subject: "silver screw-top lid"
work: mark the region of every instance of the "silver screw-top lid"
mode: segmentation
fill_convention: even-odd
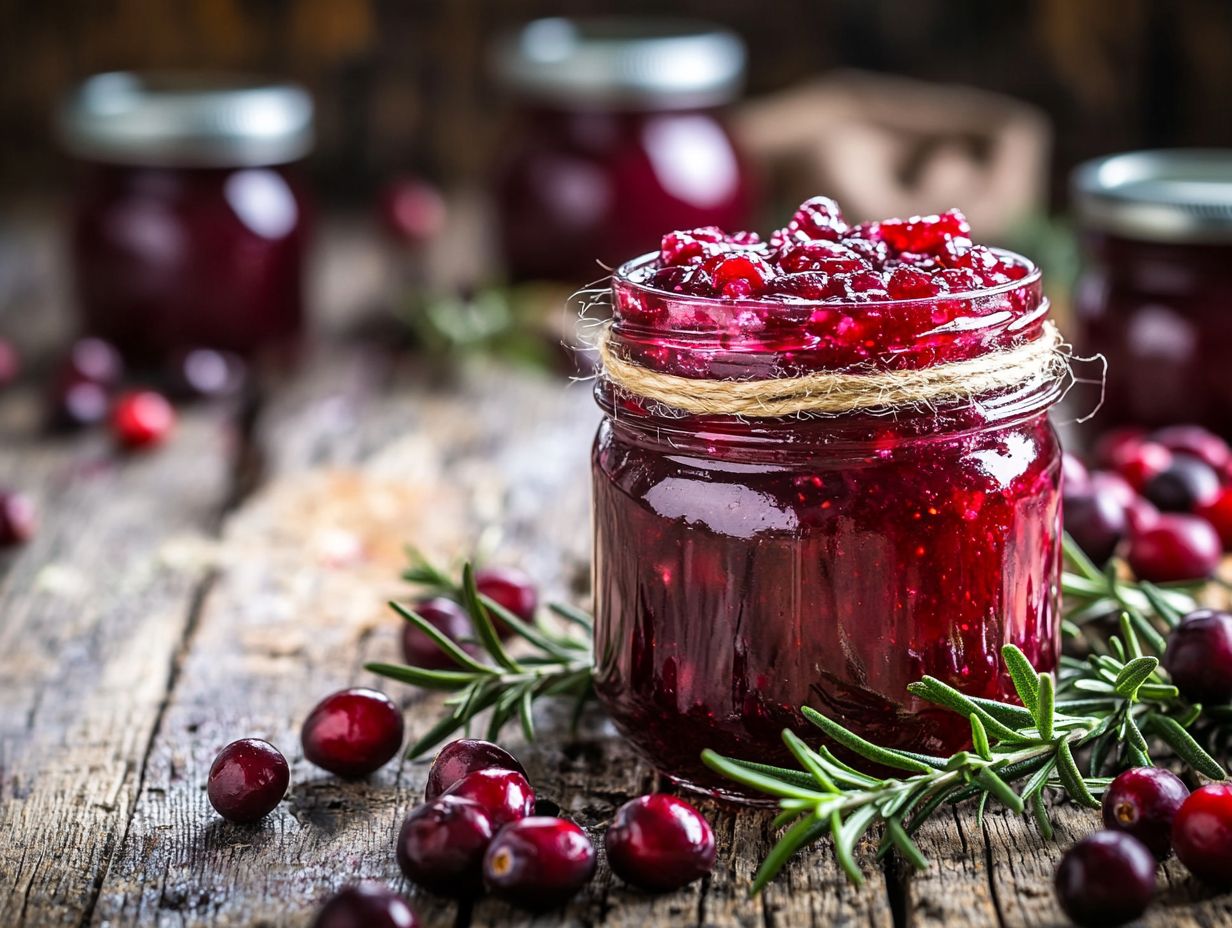
[[[1181,149],[1132,152],[1107,157],[1081,164],[1072,174],[1072,188],[1078,215],[1085,225],[1125,237],[1161,242],[1232,242],[1232,150],[1198,149]]]
[[[183,72],[112,72],[92,76],[74,90],[60,108],[58,126],[63,143],[72,154],[88,160],[143,165],[213,167],[239,167],[281,164],[299,159],[309,152],[313,143],[313,101],[305,89],[290,83],[264,83],[241,77]]]
[[[743,84],[746,54],[743,41],[734,33],[703,21],[625,17],[601,18],[550,18],[533,21],[497,43],[493,55],[498,78],[523,96],[569,106],[599,105],[634,108],[683,108],[718,105],[736,98]]]

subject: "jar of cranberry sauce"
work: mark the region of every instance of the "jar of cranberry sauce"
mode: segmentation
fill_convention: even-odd
[[[759,416],[687,412],[617,383],[609,366],[595,390],[604,415],[593,450],[596,689],[619,730],[660,770],[684,785],[740,799],[739,788],[707,771],[698,758],[705,747],[736,758],[793,765],[780,736],[788,727],[815,744],[821,736],[798,711],[809,705],[878,744],[943,756],[969,745],[969,722],[910,696],[906,687],[928,673],[975,697],[1012,697],[1000,650],[1015,643],[1039,670],[1052,670],[1059,655],[1059,442],[1046,413],[1062,391],[1055,371],[957,401],[819,415]],[[939,263],[923,254],[873,257],[873,272],[784,274],[768,284],[750,275],[732,293],[747,294],[750,280],[762,291],[753,297],[718,298],[722,268],[701,288],[648,255],[616,271],[606,352],[651,373],[672,375],[684,396],[692,383],[767,381],[813,373],[921,370],[983,359],[1051,331],[1039,271],[1019,256],[982,248],[979,259],[1005,267],[986,288],[966,270],[941,284],[911,285],[926,297],[893,299],[883,283],[914,280],[894,265]],[[719,240],[718,230],[696,230],[713,239],[701,254],[728,246],[766,271],[773,250],[744,233]],[[665,237],[663,254],[698,247],[695,238]],[[816,263],[835,260],[842,243],[825,241]],[[878,238],[874,224],[849,231]],[[776,267],[800,266],[799,252]]]
[[[1228,359],[1232,357],[1232,150],[1168,150],[1115,155],[1079,166],[1073,178],[1075,205],[1081,225],[1086,262],[1076,295],[1079,349],[1106,356],[1108,364],[1104,405],[1092,423],[1102,428],[1134,423],[1150,427],[1196,421],[1232,439],[1232,379],[1228,375]]]
[[[113,341],[135,365],[154,365],[181,350],[208,346],[248,355],[298,334],[303,318],[302,282],[309,223],[309,202],[294,167],[312,145],[313,105],[306,91],[289,84],[264,84],[200,75],[107,73],[89,79],[65,102],[59,123],[64,144],[77,161],[76,192],[71,224],[71,261],[80,318],[84,331]]]
[[[495,164],[494,187],[500,242],[509,273],[515,279],[549,279],[581,284],[597,278],[628,256],[653,248],[663,230],[715,224],[736,229],[748,221],[752,200],[750,173],[721,119],[720,107],[737,96],[743,80],[745,53],[742,41],[730,32],[699,22],[625,18],[571,20],[556,18],[532,22],[496,47],[495,66],[499,83],[516,97],[517,106]]]

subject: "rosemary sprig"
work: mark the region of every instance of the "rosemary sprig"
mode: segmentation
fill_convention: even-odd
[[[528,741],[535,737],[533,704],[542,697],[565,696],[575,699],[574,720],[592,695],[592,622],[585,613],[565,604],[549,604],[549,610],[584,633],[580,635],[553,628],[539,620],[529,624],[477,591],[472,564],[465,564],[459,583],[415,554],[411,563],[403,578],[426,587],[433,595],[446,595],[458,600],[466,609],[474,635],[455,643],[416,612],[402,603],[390,602],[390,608],[429,637],[456,667],[441,669],[382,663],[367,664],[369,671],[422,688],[450,692],[444,717],[408,749],[408,755],[416,758],[460,729],[469,727],[480,713],[491,709],[486,735],[493,741],[516,716]],[[495,619],[508,628],[518,647],[511,649],[501,639]],[[465,648],[469,645],[481,650],[486,658],[475,657]]]

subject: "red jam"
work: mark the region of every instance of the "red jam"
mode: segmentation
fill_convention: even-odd
[[[633,395],[603,378],[596,395],[606,414],[594,447],[597,690],[621,732],[662,771],[683,783],[711,790],[729,788],[698,761],[704,747],[741,758],[788,763],[779,733],[787,726],[816,741],[798,708],[811,705],[878,743],[930,753],[949,753],[968,744],[968,722],[909,697],[906,685],[929,673],[975,696],[1011,696],[999,649],[1013,642],[1042,670],[1054,668],[1058,655],[1059,498],[1060,448],[1046,414],[1060,387],[1051,379],[935,408],[774,419],[686,415]],[[615,276],[610,350],[653,370],[698,379],[770,379],[816,371],[918,368],[977,357],[1041,334],[1047,310],[1037,270],[1017,256],[972,245],[960,213],[848,228],[833,202],[817,200],[762,246],[746,233],[700,243],[697,232],[665,235],[662,253],[628,263]],[[681,268],[707,280],[700,293],[668,292],[667,274]],[[894,301],[889,292],[905,268],[919,273],[910,285],[930,295]],[[825,252],[826,270],[795,271],[799,251]],[[782,282],[804,272],[816,275],[806,298],[784,291]],[[722,269],[737,260],[757,270],[725,277]],[[859,252],[861,267],[829,245]]]

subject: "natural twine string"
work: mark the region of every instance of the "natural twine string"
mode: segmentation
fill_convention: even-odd
[[[1027,384],[1060,380],[1068,375],[1070,351],[1054,324],[1046,321],[1039,337],[976,358],[915,369],[818,372],[798,377],[759,380],[697,379],[654,371],[619,356],[613,349],[606,328],[597,340],[603,376],[630,394],[657,402],[687,414],[756,417],[779,417],[797,415],[833,415],[861,411],[882,411],[912,407],[926,407],[974,398]]]

